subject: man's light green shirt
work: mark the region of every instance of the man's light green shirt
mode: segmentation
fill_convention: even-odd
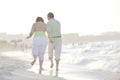
[[[55,19],[50,19],[48,23],[47,24],[47,28],[48,36],[51,37],[61,36],[61,24],[59,23],[60,22]]]

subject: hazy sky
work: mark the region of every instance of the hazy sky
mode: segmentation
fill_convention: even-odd
[[[36,17],[39,16],[43,17],[46,23],[48,21],[46,16],[48,12],[52,12],[55,14],[55,18],[59,20],[61,23],[62,30],[62,34],[65,33],[79,33],[80,35],[93,34],[98,34],[103,32],[112,31],[120,31],[120,0],[0,0],[0,32],[4,32],[12,34],[28,34],[30,30],[32,25],[35,21]]]

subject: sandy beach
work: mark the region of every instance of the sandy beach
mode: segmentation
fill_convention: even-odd
[[[119,78],[120,73],[118,72],[113,72],[100,70],[96,70],[88,69],[84,67],[85,63],[81,65],[66,64],[65,61],[61,60],[60,69],[58,73],[58,77],[55,77],[55,70],[54,68],[52,69],[49,68],[50,63],[49,62],[47,58],[47,56],[45,56],[45,60],[43,66],[43,70],[42,75],[40,75],[38,74],[39,68],[38,60],[33,67],[32,65],[31,67],[30,62],[32,61],[31,50],[22,51],[20,50],[4,50],[0,52],[0,80],[120,80],[120,76]]]
[[[30,71],[28,70],[32,68],[31,64],[30,66],[30,60],[31,62],[32,58],[29,54],[29,57],[27,52],[25,55],[25,52],[17,51],[11,51],[7,52],[1,52],[0,55],[0,64],[1,62],[0,67],[0,80],[65,80],[64,78],[60,77],[56,77],[48,75],[42,74],[44,75],[39,75],[39,74],[32,72],[34,71]]]

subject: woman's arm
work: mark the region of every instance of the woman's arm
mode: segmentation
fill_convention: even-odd
[[[35,29],[34,28],[34,23],[31,29],[31,32],[30,32],[28,37],[26,38],[29,39],[33,34]]]

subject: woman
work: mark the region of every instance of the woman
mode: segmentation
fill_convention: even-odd
[[[31,63],[32,66],[36,61],[37,57],[39,57],[39,64],[40,68],[39,72],[41,75],[43,61],[44,59],[44,54],[46,49],[47,43],[47,39],[45,34],[47,26],[44,22],[43,18],[42,17],[38,17],[37,16],[36,21],[33,25],[30,33],[28,37],[26,38],[28,39],[34,34],[32,46],[32,54],[34,59]]]

